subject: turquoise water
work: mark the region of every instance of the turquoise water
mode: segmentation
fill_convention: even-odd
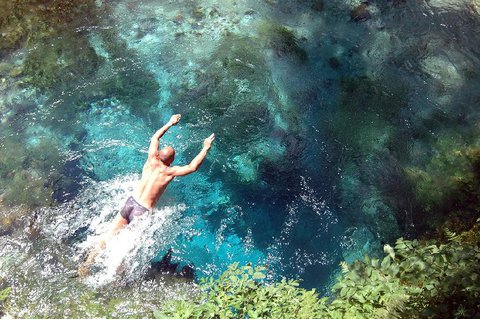
[[[63,300],[48,301],[47,295],[59,287],[68,287],[76,297],[126,281],[138,285],[123,293],[145,297],[145,306],[155,308],[141,279],[151,260],[158,260],[173,247],[175,263],[195,265],[197,278],[217,276],[233,262],[269,265],[270,280],[286,277],[302,279],[302,286],[324,291],[338,270],[338,263],[377,254],[382,244],[401,236],[416,237],[424,233],[428,225],[420,213],[425,205],[415,199],[414,188],[406,176],[410,168],[428,168],[429,159],[439,153],[442,140],[453,146],[477,145],[479,109],[479,6],[477,1],[375,1],[362,6],[359,1],[142,1],[122,0],[113,2],[93,1],[55,16],[53,3],[32,2],[13,16],[14,6],[3,1],[0,77],[1,98],[0,107],[0,185],[2,210],[0,275],[4,285],[13,285],[14,309],[45,314]],[[176,165],[187,164],[201,148],[202,140],[214,131],[218,139],[198,173],[173,181],[154,212],[129,226],[102,255],[94,277],[84,280],[70,278],[88,247],[103,233],[134,187],[145,160],[150,136],[175,113],[183,114],[180,124],[170,129],[161,142],[176,148]],[[26,288],[33,291],[33,299],[45,305],[39,310],[28,310],[23,303]],[[128,266],[123,279],[116,276],[115,270],[122,262]],[[366,21],[354,21],[359,13]],[[123,292],[108,292],[114,297]]]

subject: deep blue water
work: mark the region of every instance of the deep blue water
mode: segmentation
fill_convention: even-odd
[[[32,222],[43,237],[52,238],[72,251],[66,257],[77,262],[87,239],[104,230],[131,191],[145,160],[150,136],[175,113],[182,113],[182,121],[165,135],[161,142],[176,149],[175,165],[186,165],[201,148],[202,140],[214,131],[218,139],[198,173],[173,181],[159,202],[156,216],[165,216],[164,224],[149,224],[148,238],[139,243],[146,249],[129,256],[146,268],[149,259],[159,260],[169,247],[174,249],[174,260],[183,264],[194,263],[198,277],[217,276],[234,262],[270,265],[271,280],[285,276],[300,279],[303,287],[323,289],[330,284],[340,261],[380,254],[381,244],[402,236],[418,236],[425,228],[404,172],[410,167],[426,168],[439,140],[475,140],[479,101],[479,5],[465,1],[373,1],[362,9],[369,11],[366,21],[353,21],[351,15],[361,2],[346,1],[248,1],[238,2],[186,1],[97,1],[92,12],[82,12],[46,36],[31,30],[14,48],[1,48],[0,163],[3,214]],[[2,233],[27,241],[15,224],[3,226]],[[143,253],[148,259],[136,258]]]

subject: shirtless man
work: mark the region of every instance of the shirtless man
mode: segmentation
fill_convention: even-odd
[[[176,125],[181,119],[181,114],[176,114],[171,117],[168,123],[161,128],[152,136],[148,152],[148,157],[143,167],[141,179],[133,195],[128,198],[125,205],[116,218],[112,232],[116,233],[132,220],[136,216],[141,215],[154,207],[170,182],[177,176],[183,176],[195,172],[201,165],[211,147],[212,143],[216,136],[212,134],[204,140],[203,147],[199,154],[192,160],[190,164],[183,166],[170,166],[173,161],[176,153],[172,147],[167,146],[159,150],[159,140],[171,126]]]
[[[174,177],[187,175],[196,171],[202,163],[211,147],[211,145],[215,138],[215,134],[212,134],[204,140],[202,149],[199,153],[188,165],[182,166],[170,166],[174,159],[175,153],[173,147],[167,146],[159,150],[159,140],[167,131],[172,126],[177,124],[181,118],[181,114],[176,114],[171,117],[168,123],[158,130],[151,138],[148,153],[148,157],[143,167],[141,178],[133,195],[128,198],[124,206],[115,219],[111,229],[99,243],[99,246],[92,249],[84,263],[79,269],[79,273],[85,275],[89,273],[87,269],[94,261],[101,249],[105,249],[106,243],[110,239],[131,221],[134,217],[139,216],[152,209],[156,204],[168,185]]]

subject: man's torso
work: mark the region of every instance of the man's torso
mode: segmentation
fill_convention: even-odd
[[[135,192],[135,196],[139,203],[150,209],[155,206],[158,200],[165,190],[169,183],[174,177],[168,173],[169,166],[164,165],[159,159],[149,159],[144,165],[142,172],[142,176]]]

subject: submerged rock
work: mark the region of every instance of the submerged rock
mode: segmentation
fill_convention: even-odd
[[[368,5],[367,3],[363,3],[353,9],[350,14],[351,20],[357,22],[363,22],[368,20],[372,17],[368,9]]]
[[[308,58],[307,54],[305,50],[299,46],[297,38],[293,32],[286,27],[282,25],[278,24],[274,22],[265,21],[259,25],[258,31],[261,41],[264,43],[276,53],[276,55],[280,57],[289,56],[297,58],[302,63],[306,62]]]
[[[165,275],[171,275],[179,278],[183,278],[193,280],[195,276],[195,272],[193,264],[186,265],[182,267],[180,271],[178,271],[179,263],[172,263],[171,259],[172,259],[173,250],[170,248],[167,252],[163,257],[161,261],[157,262],[152,262],[150,267],[145,275],[145,279],[152,280],[160,276]]]
[[[324,9],[324,1],[322,0],[315,0],[311,6],[312,9],[316,11],[323,11]]]
[[[341,65],[340,61],[335,57],[330,57],[332,58],[329,58],[328,62],[331,68],[334,69],[338,69]]]

